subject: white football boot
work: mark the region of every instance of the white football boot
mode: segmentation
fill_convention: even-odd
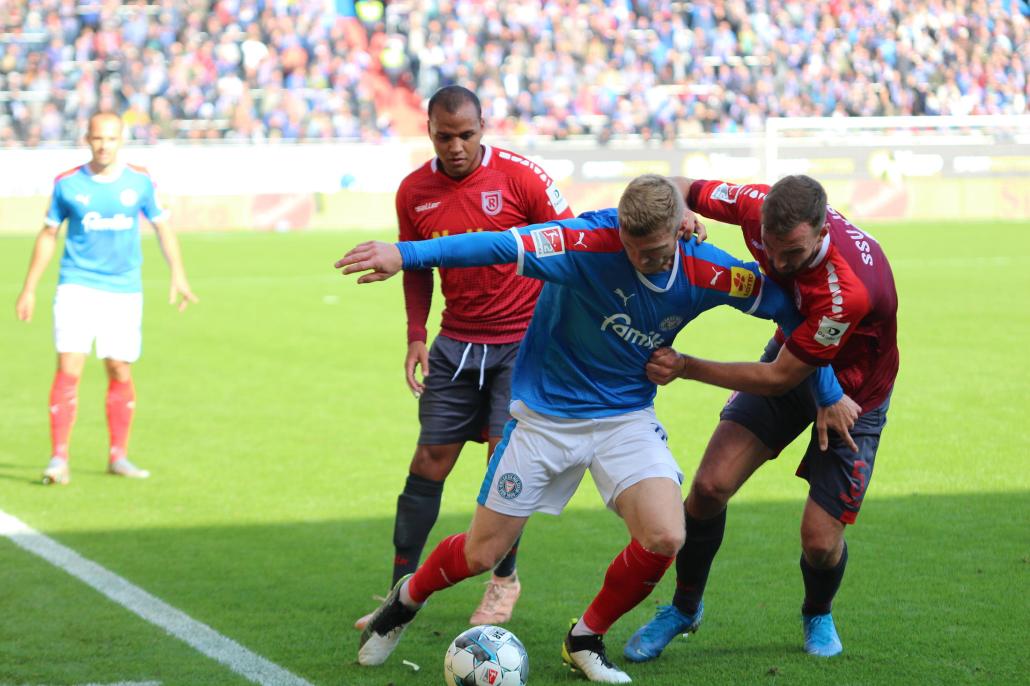
[[[402,634],[417,612],[405,606],[400,600],[400,588],[413,575],[409,574],[400,579],[383,602],[372,615],[361,635],[358,654],[358,663],[364,666],[375,666],[383,664],[390,656],[398,644]]]
[[[562,660],[575,671],[581,672],[589,681],[601,683],[619,684],[632,683],[629,675],[619,669],[608,659],[603,641],[603,636],[598,634],[579,636],[573,636],[570,629],[564,640],[562,648]]]

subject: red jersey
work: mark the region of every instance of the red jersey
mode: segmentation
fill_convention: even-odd
[[[818,253],[806,268],[791,277],[778,277],[770,268],[761,237],[761,206],[770,187],[766,185],[733,185],[719,181],[695,181],[689,189],[688,206],[702,216],[741,226],[748,249],[765,272],[788,292],[793,292],[796,306],[805,320],[785,342],[787,349],[806,364],[817,366],[832,363],[841,387],[865,412],[882,404],[890,393],[900,365],[896,339],[898,302],[892,271],[881,246],[870,236],[854,226],[832,208],[827,209],[828,232]]]
[[[515,153],[484,145],[481,165],[463,179],[454,179],[444,174],[435,157],[407,176],[401,184],[395,197],[400,241],[414,241],[474,231],[503,231],[515,227],[574,217],[567,202],[553,181],[538,165]],[[513,343],[522,340],[542,286],[542,281],[517,276],[514,263],[485,267],[439,268],[445,304],[440,333],[464,342],[495,344]],[[408,342],[427,339],[426,327],[433,287],[431,270],[404,272],[404,287],[408,324]]]

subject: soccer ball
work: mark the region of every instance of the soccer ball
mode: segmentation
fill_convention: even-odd
[[[524,647],[515,635],[503,628],[489,625],[482,625],[471,628],[457,636],[448,648],[444,662],[445,683],[449,686],[524,686],[528,680],[528,657]]]

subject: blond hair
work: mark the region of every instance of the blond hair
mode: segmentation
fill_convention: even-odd
[[[685,211],[685,201],[678,188],[666,177],[655,174],[648,174],[635,178],[625,189],[619,201],[618,210],[620,228],[630,235],[637,236],[646,236],[659,231],[673,232],[681,226]]]

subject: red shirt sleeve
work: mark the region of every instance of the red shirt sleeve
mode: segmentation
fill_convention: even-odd
[[[814,366],[821,366],[831,363],[871,310],[871,303],[867,289],[844,260],[828,258],[824,267],[818,267],[821,277],[817,283],[805,283],[802,295],[805,305],[804,322],[795,329],[785,344],[792,354],[805,363]]]
[[[723,181],[713,180],[696,180],[691,185],[688,193],[687,204],[690,209],[704,217],[725,223],[742,226],[749,223],[761,223],[761,207],[770,187],[763,184],[734,185]]]
[[[432,270],[414,270],[404,272],[402,279],[407,321],[407,340],[409,344],[416,341],[427,342],[427,330],[426,325],[431,306],[433,286],[433,277]],[[403,182],[395,197],[395,206],[399,229],[399,240],[404,241],[422,240],[408,213],[405,188]]]
[[[527,170],[518,176],[518,181],[521,193],[524,198],[527,223],[531,224],[548,222],[557,219],[567,219],[575,216],[571,208],[555,182],[549,177],[544,178]]]

